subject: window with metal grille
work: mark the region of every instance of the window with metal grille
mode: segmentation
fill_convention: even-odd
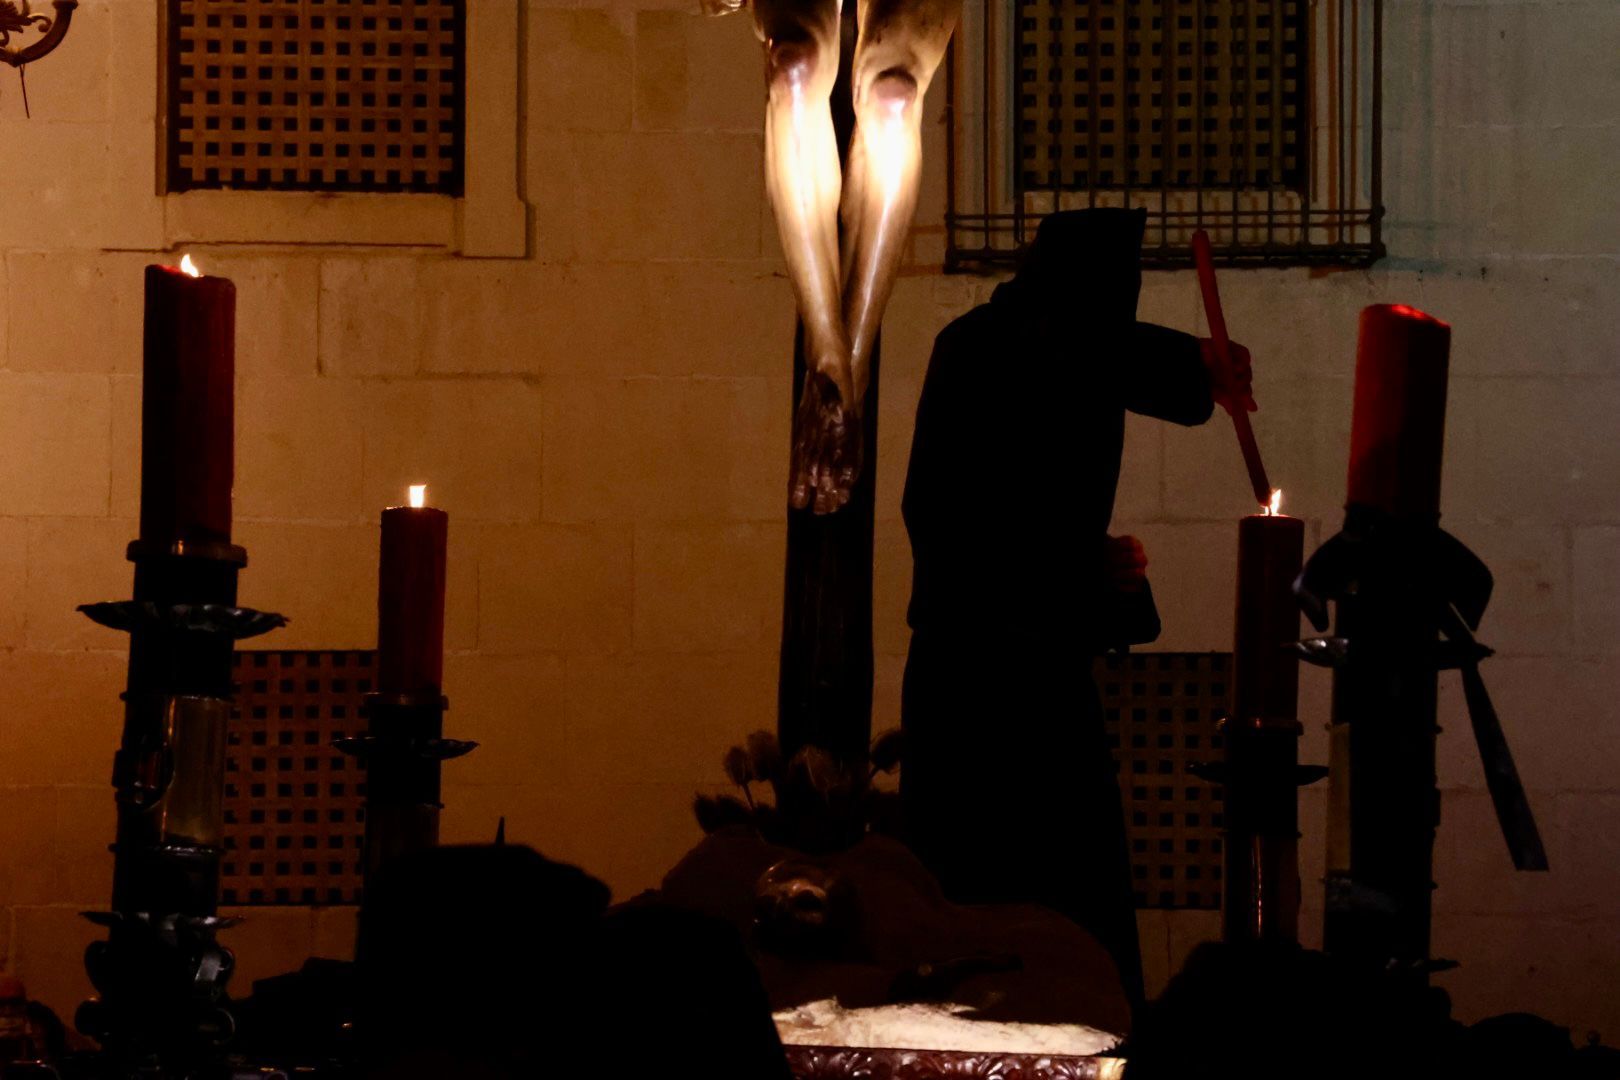
[[[1142,258],[1147,267],[1189,265],[1191,237],[1201,227],[1210,233],[1218,261],[1233,263],[1366,265],[1380,257],[1381,0],[985,0],[965,17],[946,72],[949,119],[948,265],[956,270],[1012,265],[1047,212],[1096,206],[1142,206],[1149,217]]]
[[[167,191],[211,188],[461,194],[463,175],[463,137],[465,0],[167,0]]]

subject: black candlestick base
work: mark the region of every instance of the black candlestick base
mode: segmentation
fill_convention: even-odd
[[[1433,849],[1441,812],[1435,765],[1438,672],[1460,667],[1470,716],[1486,767],[1487,780],[1513,861],[1518,869],[1546,869],[1545,853],[1499,723],[1479,675],[1478,662],[1490,652],[1472,640],[1493,588],[1490,572],[1472,552],[1439,528],[1436,518],[1398,518],[1366,506],[1351,505],[1342,530],[1308,559],[1294,592],[1316,629],[1327,630],[1331,603],[1334,635],[1300,643],[1303,659],[1333,669],[1329,832],[1324,919],[1324,950],[1346,962],[1397,973],[1418,984],[1447,963],[1429,958]]]
[[[131,634],[124,728],[113,771],[117,817],[111,911],[85,914],[109,933],[86,950],[86,968],[99,997],[83,1004],[75,1017],[78,1030],[100,1042],[106,1057],[104,1075],[188,1076],[214,1061],[235,1028],[224,994],[235,960],[214,935],[237,920],[218,918],[219,865],[223,847],[224,758],[232,696],[231,657],[235,641],[284,625],[284,617],[236,606],[237,577],[247,555],[233,545],[156,545],[132,542],[128,556],[136,564],[134,600],[84,605],[79,609],[97,623]]]
[[[362,941],[364,936],[365,899],[380,867],[402,855],[436,846],[438,841],[442,761],[462,756],[476,748],[477,743],[443,738],[443,714],[449,703],[438,693],[414,694],[368,694],[363,707],[369,723],[366,735],[337,740],[334,747],[360,761],[366,769],[366,794],[362,905]]]

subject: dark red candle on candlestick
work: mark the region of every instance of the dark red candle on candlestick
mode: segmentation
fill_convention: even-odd
[[[1290,721],[1297,715],[1298,663],[1294,645],[1299,639],[1299,610],[1291,588],[1302,567],[1304,520],[1279,514],[1255,514],[1240,519],[1232,707],[1234,716],[1287,717]]]
[[[1300,726],[1297,719],[1299,613],[1291,588],[1302,566],[1304,521],[1275,513],[1277,495],[1273,495],[1272,513],[1250,515],[1240,521],[1231,712],[1223,729],[1226,737],[1226,871],[1224,909],[1225,936],[1229,940],[1297,941],[1300,894],[1297,853],[1297,749]]]
[[[146,268],[142,427],[142,473],[140,511],[140,539],[164,547],[228,543],[231,535],[233,462],[235,285],[226,278],[196,275],[180,268],[153,265]]]
[[[378,691],[383,694],[438,694],[442,683],[447,530],[448,516],[444,511],[423,505],[425,488],[412,488],[412,505],[388,508],[382,512],[378,612]]]
[[[1446,323],[1406,305],[1373,305],[1362,311],[1358,344],[1347,498],[1348,505],[1374,508],[1392,516],[1430,518],[1438,514],[1448,373],[1450,328]]]

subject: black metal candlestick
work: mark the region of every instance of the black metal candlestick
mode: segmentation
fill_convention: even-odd
[[[131,635],[123,733],[113,770],[117,814],[112,910],[86,915],[110,932],[86,952],[86,966],[99,997],[80,1006],[75,1023],[125,1067],[163,1075],[185,1075],[235,1028],[223,997],[234,959],[215,939],[215,933],[235,921],[217,916],[223,824],[224,755],[233,690],[231,660],[234,642],[285,625],[283,616],[236,606],[237,578],[247,554],[236,544],[136,541],[129,545],[128,556],[135,565],[134,600],[80,606],[93,621]]]
[[[135,565],[133,600],[85,605],[79,609],[98,623],[131,635],[124,726],[113,769],[117,818],[111,911],[87,916],[108,929],[108,937],[87,949],[86,967],[99,996],[79,1008],[78,1029],[102,1042],[113,1075],[180,1076],[192,1074],[235,1029],[224,995],[234,958],[214,937],[229,921],[217,916],[223,832],[224,758],[232,695],[233,643],[285,624],[283,617],[237,606],[237,583],[247,553],[230,542],[234,438],[234,285],[226,278],[200,275],[183,260],[182,267],[148,266],[145,275],[140,526],[127,555]]]
[[[1239,524],[1239,556],[1231,712],[1223,724],[1225,755],[1217,773],[1225,792],[1223,936],[1228,941],[1298,942],[1300,887],[1297,855],[1299,786],[1321,777],[1326,770],[1298,765],[1298,657],[1294,649],[1299,619],[1291,587],[1301,567],[1305,522],[1273,513],[1247,516]]]
[[[1422,984],[1431,972],[1451,965],[1429,957],[1433,846],[1440,815],[1436,760],[1438,672],[1460,668],[1472,727],[1485,764],[1487,781],[1514,865],[1519,870],[1546,870],[1546,855],[1502,729],[1479,674],[1478,663],[1491,652],[1473,639],[1492,592],[1492,575],[1479,558],[1438,526],[1450,332],[1444,323],[1409,307],[1378,305],[1363,310],[1360,325],[1346,514],[1343,529],[1309,557],[1293,591],[1314,627],[1334,633],[1300,643],[1305,660],[1333,668],[1330,793],[1323,945],[1330,955]]]
[[[438,845],[442,761],[468,754],[477,743],[443,738],[443,714],[449,703],[440,690],[442,678],[448,515],[441,509],[425,506],[426,485],[412,487],[412,505],[386,508],[382,513],[379,568],[377,692],[368,695],[362,708],[368,721],[365,735],[336,741],[337,748],[359,760],[367,771],[362,905],[358,956],[365,958],[370,904],[379,870],[394,859]]]
[[[442,734],[447,699],[439,693],[421,693],[373,693],[366,697],[364,708],[368,721],[368,734],[336,741],[337,748],[362,762],[366,770],[366,792],[362,908],[362,954],[364,950],[364,902],[380,868],[397,857],[438,845],[442,761],[462,756],[476,748],[477,742],[447,739]]]

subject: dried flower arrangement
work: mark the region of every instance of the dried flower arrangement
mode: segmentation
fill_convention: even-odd
[[[741,745],[730,748],[723,757],[723,770],[742,795],[697,795],[693,806],[699,825],[708,833],[735,826],[749,827],[769,842],[809,852],[833,851],[852,845],[869,832],[892,835],[898,832],[898,793],[878,788],[873,781],[880,775],[895,775],[901,764],[903,740],[900,730],[890,729],[874,738],[865,765],[850,765],[815,745],[802,747],[785,760],[778,738],[769,731],[756,731]]]

